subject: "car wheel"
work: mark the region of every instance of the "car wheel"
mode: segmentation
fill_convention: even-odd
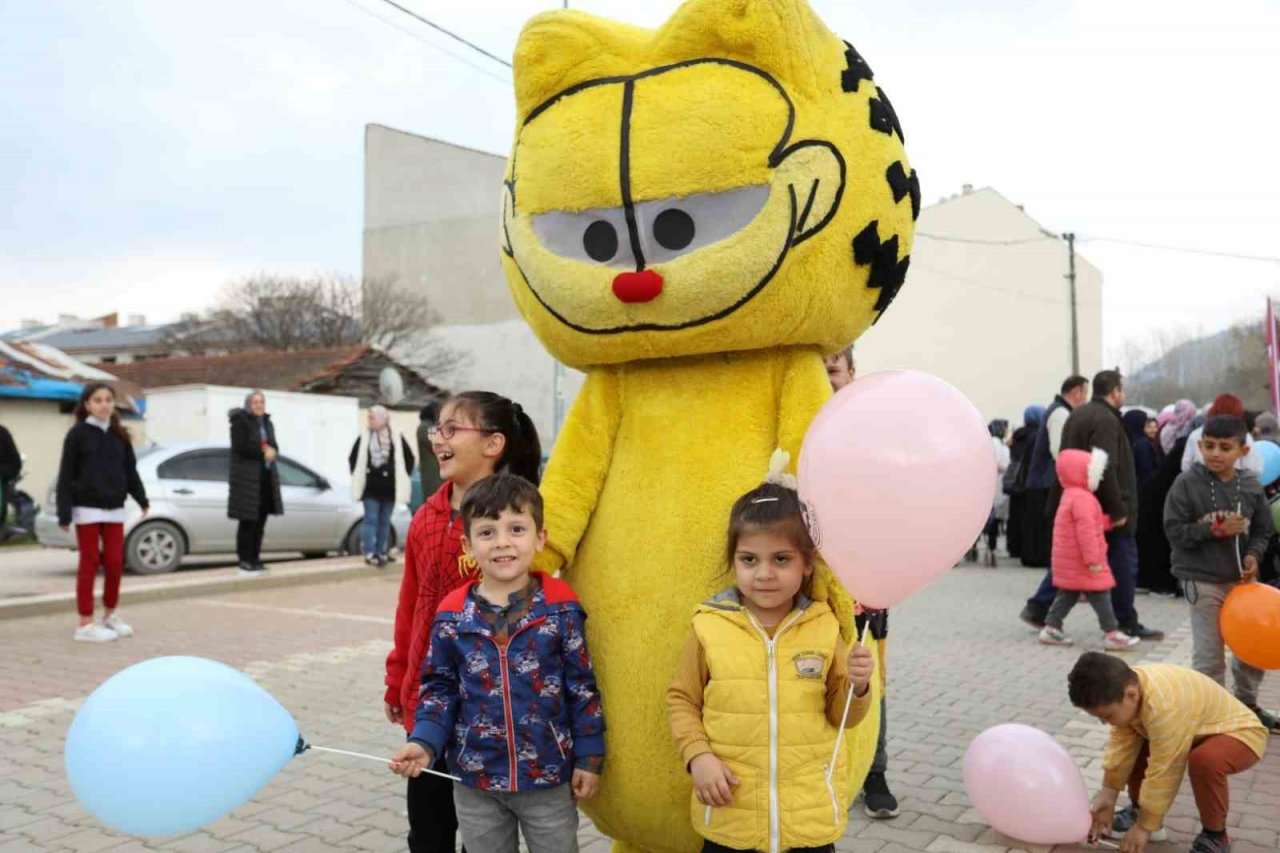
[[[126,544],[126,561],[129,568],[140,574],[155,574],[171,572],[179,566],[185,550],[185,542],[181,530],[171,522],[157,520],[142,523],[131,533]]]
[[[360,555],[362,545],[361,528],[361,522],[357,521],[352,527],[345,538],[343,548],[344,553],[348,555]]]

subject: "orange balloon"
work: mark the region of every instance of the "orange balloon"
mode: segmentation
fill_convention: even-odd
[[[1238,584],[1226,597],[1220,615],[1220,626],[1224,639],[1236,657],[1255,667],[1268,670],[1280,669],[1280,590],[1258,582]]]

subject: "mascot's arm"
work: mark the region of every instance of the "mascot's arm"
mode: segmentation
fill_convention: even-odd
[[[815,349],[798,348],[788,351],[783,369],[778,426],[777,446],[790,453],[793,466],[798,464],[803,438],[813,418],[831,396],[830,385],[821,356]],[[815,568],[812,589],[812,599],[826,601],[840,622],[842,640],[849,644],[856,639],[853,626],[855,606],[852,599],[836,579],[824,561],[819,560]]]
[[[612,369],[598,369],[590,372],[563,425],[540,485],[546,509],[545,526],[548,536],[547,548],[536,559],[536,568],[551,573],[572,560],[601,493],[611,462],[621,411],[617,374]]]

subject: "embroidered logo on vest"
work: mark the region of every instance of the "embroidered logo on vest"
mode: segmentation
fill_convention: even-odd
[[[797,676],[801,678],[822,679],[824,663],[827,657],[827,653],[816,650],[803,650],[792,656]]]

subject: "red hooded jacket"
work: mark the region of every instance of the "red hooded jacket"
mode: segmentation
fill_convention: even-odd
[[[395,619],[394,646],[386,661],[385,703],[403,708],[403,721],[407,732],[412,731],[418,698],[422,665],[427,653],[431,626],[442,600],[452,591],[464,586],[477,576],[476,566],[464,555],[461,543],[463,528],[461,517],[454,517],[451,506],[453,484],[447,481],[415,514],[406,538],[404,571]]]
[[[1054,521],[1051,562],[1054,588],[1075,592],[1092,592],[1109,590],[1115,586],[1115,580],[1107,561],[1107,545],[1105,534],[1113,526],[1094,493],[1101,482],[1108,460],[1107,453],[1095,447],[1091,453],[1082,450],[1066,449],[1060,451],[1055,467],[1064,491]],[[1101,572],[1089,572],[1089,565],[1101,566]]]

